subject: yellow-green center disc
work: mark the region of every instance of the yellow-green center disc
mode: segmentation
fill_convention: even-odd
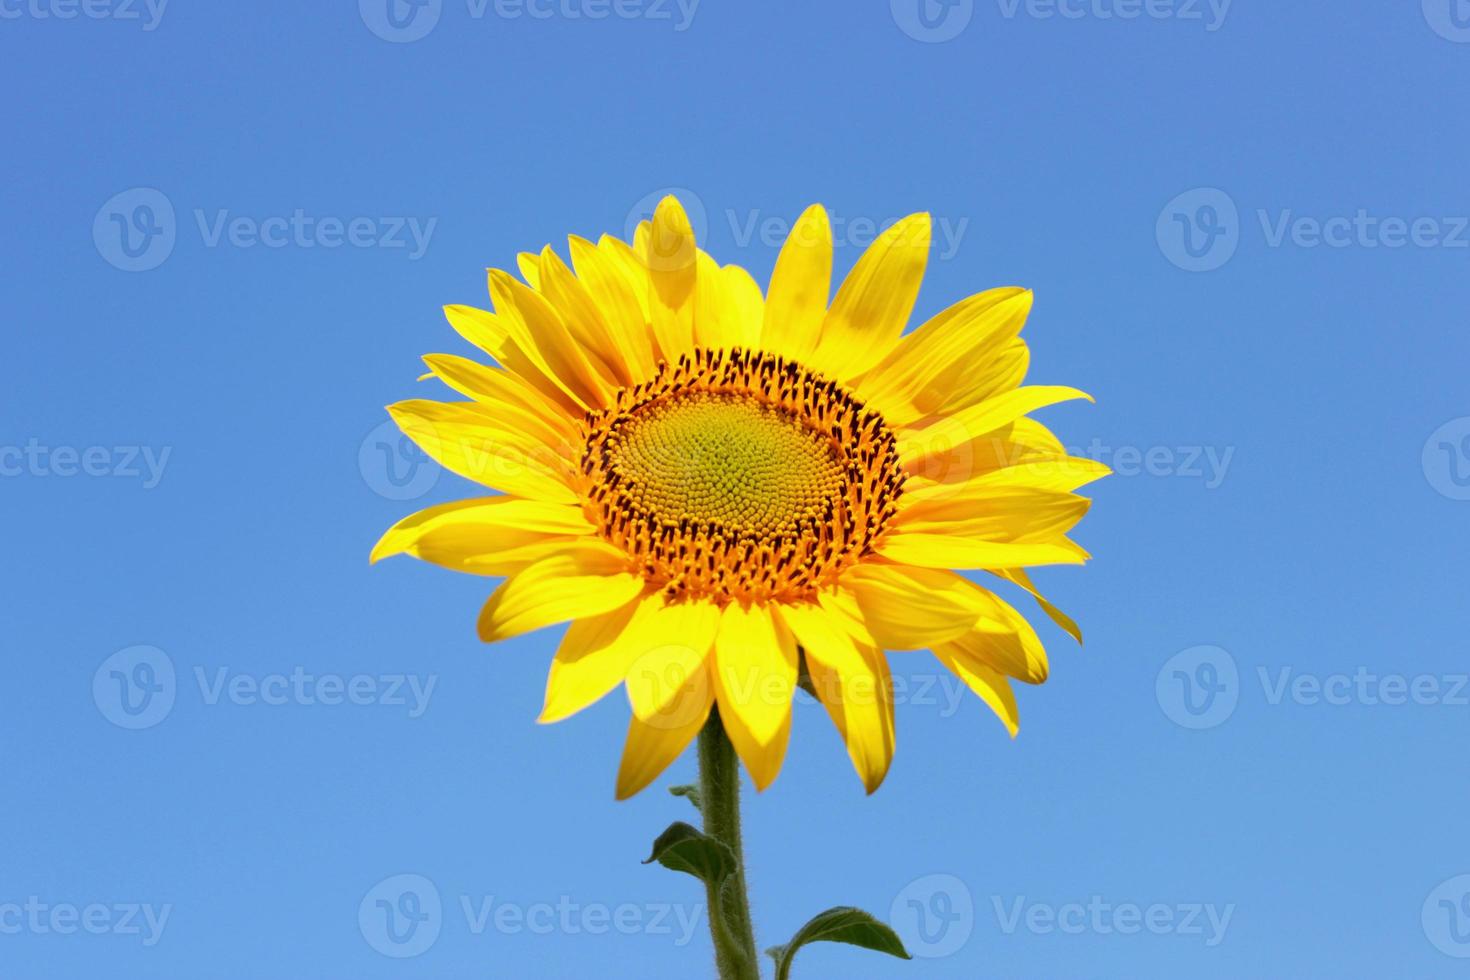
[[[790,527],[803,518],[816,515],[841,491],[842,468],[829,440],[790,415],[752,398],[695,391],[642,406],[616,427],[616,435],[608,444],[608,464],[634,503],[664,524],[686,518],[699,523],[710,522],[732,530],[764,534]]]

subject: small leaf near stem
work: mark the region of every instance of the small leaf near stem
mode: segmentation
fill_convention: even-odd
[[[713,886],[720,887],[735,868],[735,858],[729,847],[684,822],[675,822],[655,840],[650,857],[642,863],[649,864],[656,861],[667,868],[692,875]]]
[[[693,784],[686,784],[669,787],[669,792],[675,796],[688,798],[696,810],[702,810],[701,799],[698,786]]]
[[[891,928],[868,913],[856,908],[838,906],[820,913],[802,926],[786,945],[769,948],[767,952],[776,962],[776,980],[789,980],[792,962],[797,952],[802,946],[815,942],[839,942],[873,950],[904,959],[911,959],[898,936]]]

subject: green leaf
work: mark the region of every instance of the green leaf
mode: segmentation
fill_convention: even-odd
[[[702,812],[702,805],[701,798],[698,786],[693,784],[677,785],[669,787],[669,792],[675,796],[688,798],[692,805],[698,810]]]
[[[797,951],[803,946],[813,942],[839,942],[873,950],[904,959],[911,959],[897,934],[888,926],[858,908],[838,906],[820,913],[805,924],[786,945],[774,947],[765,951],[776,961],[776,980],[789,980],[791,964]]]
[[[717,888],[734,872],[736,865],[734,854],[727,845],[703,833],[687,823],[675,822],[654,842],[651,856],[642,863],[647,864],[656,861],[669,869],[690,874]]]

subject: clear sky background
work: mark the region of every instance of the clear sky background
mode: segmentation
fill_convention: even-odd
[[[631,803],[611,798],[628,709],[620,696],[556,727],[535,726],[555,630],[485,648],[472,627],[490,583],[401,558],[369,569],[369,546],[399,516],[474,488],[416,463],[381,426],[385,403],[433,391],[415,382],[421,352],[466,352],[438,312],[444,302],[485,304],[483,269],[570,234],[622,233],[662,189],[680,187],[713,253],[768,277],[784,222],[821,200],[839,223],[837,261],[845,270],[881,222],[928,209],[938,231],[917,317],[995,284],[1034,288],[1032,381],[1081,386],[1099,398],[1042,415],[1071,447],[1115,465],[1079,535],[1096,561],[1038,577],[1087,632],[1081,651],[1047,623],[1052,680],[1022,691],[1018,740],[924,654],[897,655],[899,750],[886,784],[866,799],[825,713],[803,696],[784,774],[746,809],[753,900],[763,946],[780,942],[816,910],[850,902],[893,922],[920,958],[910,964],[832,945],[802,953],[797,978],[1470,976],[1466,555],[1470,548],[1470,240],[1463,96],[1470,81],[1470,11],[1439,2],[1103,0],[825,3],[542,0],[534,8],[473,2],[249,3],[0,0],[0,78],[6,89],[0,169],[0,467],[5,527],[0,977],[10,978],[686,978],[710,971],[701,892],[694,880],[639,863],[655,834],[693,811],[663,788],[693,777],[692,756]]]

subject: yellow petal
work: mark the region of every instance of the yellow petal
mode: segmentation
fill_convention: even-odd
[[[935,648],[934,652],[944,665],[954,673],[991,708],[1005,725],[1012,738],[1016,736],[1019,726],[1017,705],[1007,678],[952,644],[946,644]]]
[[[925,431],[920,449],[910,444],[911,455],[904,465],[910,477],[905,494],[935,484],[956,487],[989,472],[1031,461],[1065,457],[1068,453],[1057,438],[1040,423],[1025,416],[1007,425],[972,438],[963,430],[941,425]]]
[[[1110,474],[1111,470],[1107,465],[1089,458],[1062,455],[1043,458],[1034,458],[979,474],[966,483],[937,488],[928,486],[904,495],[907,502],[950,495],[982,494],[988,490],[1005,487],[1027,488],[1060,492],[1071,492]]]
[[[956,638],[970,629],[977,617],[968,593],[973,586],[951,571],[900,565],[864,563],[842,575],[840,587],[855,598],[864,626],[878,646],[892,650],[918,650]]]
[[[1019,486],[977,487],[971,485],[964,494],[929,497],[915,501],[903,499],[892,526],[906,532],[938,534],[988,541],[1035,541],[1053,538],[1066,533],[1078,523],[1090,507],[1091,500],[1074,494]]]
[[[508,577],[486,602],[479,619],[479,636],[486,642],[493,642],[572,619],[601,614],[626,604],[640,594],[644,586],[643,577],[626,572],[629,557],[621,551],[603,543],[584,540],[565,550],[531,565]]]
[[[720,610],[707,600],[684,600],[660,601],[638,617],[629,631],[633,635],[626,641],[636,647],[636,654],[627,671],[626,684],[628,696],[635,715],[646,720],[664,712],[693,675],[705,673],[707,659],[712,649],[720,620]]]
[[[526,283],[533,289],[540,289],[540,263],[537,254],[524,252],[517,255],[517,267]]]
[[[842,284],[823,323],[821,337],[811,359],[812,367],[842,382],[871,368],[892,350],[903,331],[916,300],[925,269],[930,239],[930,216],[924,212],[907,217],[884,231],[862,256]]]
[[[499,417],[496,412],[476,403],[445,403],[427,400],[409,400],[387,407],[394,421],[423,451],[451,472],[510,494],[553,502],[578,503],[581,499],[572,488],[577,478],[575,466],[567,456],[566,445],[547,445]]]
[[[624,681],[640,650],[629,628],[639,614],[655,604],[661,604],[661,598],[655,594],[642,596],[627,604],[604,614],[575,620],[569,627],[551,664],[540,723],[552,723],[573,715],[603,697]]]
[[[994,574],[1021,587],[1030,593],[1049,618],[1072,637],[1080,645],[1083,641],[1082,632],[1076,622],[1049,601],[1034,585],[1023,568],[992,570]]]
[[[947,396],[938,409],[940,416],[953,413],[1019,388],[1026,377],[1030,362],[1030,350],[1022,338],[1013,338],[998,349],[994,355],[961,376],[947,392]]]
[[[955,446],[963,445],[1014,422],[1039,408],[1075,399],[1093,400],[1086,393],[1066,386],[1030,386],[1009,391],[969,407],[957,413],[922,427],[901,429],[898,435],[899,453],[906,467],[923,468],[927,457],[937,453],[951,453]]]
[[[652,337],[643,306],[634,287],[609,254],[586,240],[574,236],[570,240],[570,250],[576,275],[584,284],[597,303],[617,343],[634,383],[646,380],[657,366]]]
[[[832,615],[812,603],[782,604],[776,609],[805,652],[809,676],[814,687],[845,742],[852,761],[869,795],[880,786],[890,766],[895,746],[892,680],[883,650],[858,642]]]
[[[721,269],[720,274],[723,280],[727,307],[725,333],[731,344],[749,350],[756,349],[760,343],[765,303],[760,287],[747,270],[735,265],[727,265]]]
[[[1085,551],[1065,539],[1046,542],[1003,542],[961,538],[932,533],[915,533],[901,530],[884,535],[875,546],[877,553],[895,562],[929,568],[970,569],[992,569],[1055,564],[1083,564],[1089,557]]]
[[[1029,684],[1044,684],[1049,672],[1048,658],[1043,644],[1026,618],[993,592],[966,580],[970,599],[979,615],[973,628],[951,641],[951,645],[979,659],[992,668]]]
[[[603,407],[611,390],[589,360],[587,353],[572,335],[558,312],[542,295],[500,270],[492,269],[489,274],[491,294],[497,312],[511,327],[512,337],[550,377],[580,404],[588,408]]]
[[[609,235],[602,235],[596,245],[598,254],[604,258],[608,265],[631,290],[642,311],[642,319],[645,324],[651,324],[650,297],[652,290],[648,270],[635,247]],[[639,227],[646,239],[650,225],[644,221]]]
[[[433,375],[457,392],[492,408],[503,417],[513,419],[516,427],[523,428],[537,439],[550,445],[573,442],[579,435],[576,424],[561,408],[514,374],[454,355],[430,354],[423,358]]]
[[[690,676],[664,710],[649,718],[632,717],[617,780],[616,797],[620,800],[626,799],[640,791],[660,775],[684,750],[705,724],[714,700],[713,686],[708,669],[700,669]]]
[[[657,206],[647,235],[642,241],[639,255],[646,267],[651,289],[648,299],[653,330],[663,357],[672,363],[693,348],[694,293],[697,276],[697,249],[693,229],[680,203],[673,196],[665,196]]]
[[[903,426],[927,415],[943,411],[957,389],[973,386],[978,367],[996,360],[1002,346],[1017,336],[1023,327],[1032,303],[1031,291],[1008,286],[980,293],[947,308],[905,337],[884,360],[854,384],[859,396],[881,410],[890,426]]]
[[[503,347],[509,342],[509,326],[492,312],[463,305],[446,305],[443,311],[450,326],[467,341],[500,362]]]
[[[782,765],[790,733],[791,704],[797,675],[797,653],[795,641],[787,629],[778,625],[767,608],[754,604],[747,609],[732,601],[723,612],[715,645],[715,667],[713,677],[723,724],[759,791],[773,783]]]
[[[804,361],[817,346],[830,297],[833,244],[829,220],[822,206],[815,203],[798,218],[781,250],[772,274],[764,311],[760,343],[763,349],[790,359]]]
[[[615,388],[634,383],[617,335],[604,318],[601,309],[585,285],[579,280],[549,245],[543,249],[540,260],[540,291],[557,311],[573,341],[584,351],[588,360],[608,386]]]
[[[371,553],[370,562],[405,553],[455,570],[484,575],[505,575],[573,544],[575,538],[591,534],[595,530],[576,506],[508,497],[495,497],[457,501],[428,508],[400,520],[384,534]]]
[[[698,267],[694,319],[694,336],[699,346],[715,349],[754,349],[759,341],[763,303],[759,287],[746,271],[734,265],[722,268],[701,249],[698,253]]]
[[[725,283],[718,263],[702,249],[697,252],[698,271],[695,290],[693,329],[696,344],[703,347],[718,349],[739,346],[735,341],[737,324],[729,316],[730,310],[725,291]]]
[[[521,380],[572,417],[580,417],[586,409],[553,374],[546,362],[536,350],[523,324],[518,317],[502,317],[488,311],[461,305],[444,306],[445,316],[452,327],[465,339],[488,354],[514,376]]]

